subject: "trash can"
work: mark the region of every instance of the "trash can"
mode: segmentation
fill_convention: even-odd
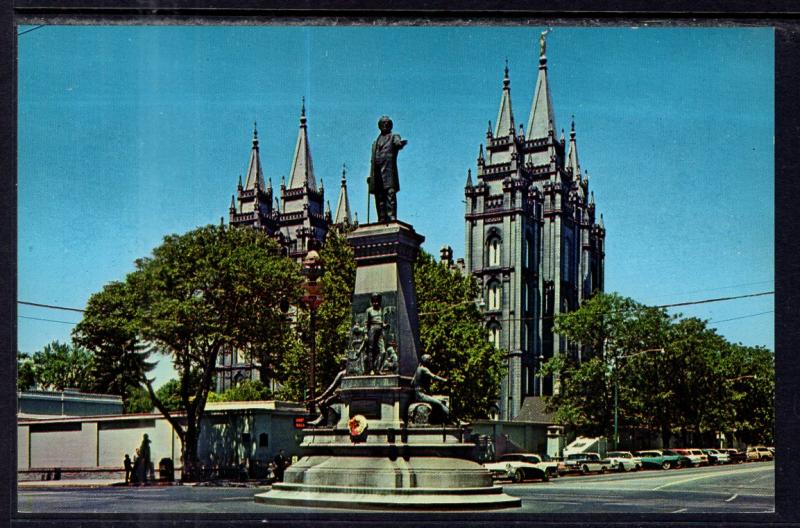
[[[166,482],[174,482],[174,467],[172,459],[168,458],[162,458],[159,463],[159,477],[161,481]]]

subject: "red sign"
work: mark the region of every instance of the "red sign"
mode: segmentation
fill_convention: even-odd
[[[298,416],[294,418],[294,427],[297,429],[304,429],[305,427],[305,417],[303,416]]]
[[[323,301],[323,297],[320,295],[306,295],[302,297],[303,304],[304,302],[310,309],[315,310],[321,305]]]

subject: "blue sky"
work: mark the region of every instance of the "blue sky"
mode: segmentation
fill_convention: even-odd
[[[82,308],[90,295],[110,281],[121,279],[168,234],[184,232],[225,217],[239,174],[246,170],[254,120],[258,125],[264,171],[277,187],[289,170],[297,132],[301,97],[305,97],[314,168],[332,205],[336,203],[342,164],[347,163],[351,205],[363,223],[366,217],[366,174],[378,116],[388,114],[409,144],[400,156],[399,216],[426,237],[425,249],[436,254],[444,243],[463,256],[463,186],[490,121],[498,114],[505,58],[510,67],[512,103],[517,123],[527,123],[537,70],[539,27],[46,27],[19,36],[18,297],[23,301]],[[569,130],[571,115],[575,116],[579,155],[606,226],[606,289],[655,305],[772,291],[774,278],[774,45],[772,29],[556,28],[548,35],[549,76],[558,127]],[[682,313],[708,319],[728,340],[774,348],[773,296],[681,307]],[[19,305],[19,350],[33,352],[54,339],[66,340],[80,314]]]

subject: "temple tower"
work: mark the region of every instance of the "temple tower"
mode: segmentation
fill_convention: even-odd
[[[555,114],[548,82],[547,60],[543,35],[540,47],[538,74],[526,130],[520,125],[517,130],[512,108],[509,72],[507,63],[504,73],[500,104],[494,128],[489,122],[485,145],[479,146],[475,182],[469,170],[465,187],[465,266],[478,280],[482,287],[486,322],[491,342],[507,353],[507,374],[502,383],[499,407],[500,419],[510,420],[517,416],[524,405],[532,405],[535,398],[557,392],[559,388],[558,376],[544,377],[538,374],[541,363],[558,354],[571,353],[580,358],[581,351],[578,346],[553,333],[553,320],[556,315],[576,309],[582,300],[603,289],[604,225],[595,222],[595,204],[588,188],[588,177],[581,176],[574,123],[571,128],[569,147],[563,135],[556,139]]]

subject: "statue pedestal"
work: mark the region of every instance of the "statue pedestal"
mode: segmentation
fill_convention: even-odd
[[[370,298],[373,293],[381,294],[382,306],[389,328],[384,332],[387,346],[392,341],[396,342],[400,376],[412,377],[418,363],[419,327],[413,277],[413,265],[424,237],[416,233],[411,225],[400,222],[393,222],[388,224],[369,224],[359,227],[347,237],[354,251],[357,268],[352,305],[353,320],[357,324],[363,326],[366,321],[366,312],[370,305]]]
[[[364,372],[362,359],[352,357],[339,388],[340,416],[336,424],[303,430],[301,448],[305,456],[285,471],[284,482],[273,484],[271,491],[255,496],[256,501],[270,504],[358,509],[405,510],[470,510],[520,507],[521,499],[504,494],[502,487],[494,485],[489,471],[473,460],[475,445],[465,440],[466,429],[444,425],[409,424],[408,409],[416,393],[409,385],[419,362],[419,327],[412,266],[424,238],[414,232],[413,227],[401,222],[363,225],[347,237],[354,250],[357,267],[352,313],[355,324],[364,328],[372,294],[381,294],[382,319],[388,325],[382,333],[387,347],[394,341],[398,360],[398,371],[393,373]],[[356,437],[351,436],[348,421],[357,415],[366,418],[366,429]]]

